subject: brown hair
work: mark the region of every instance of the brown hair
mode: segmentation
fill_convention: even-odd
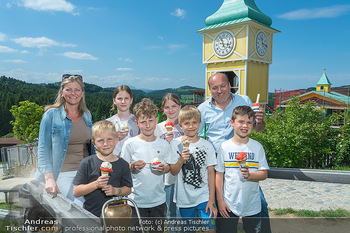
[[[143,98],[141,101],[134,106],[133,113],[135,116],[137,120],[141,117],[151,118],[153,117],[157,117],[158,112],[158,108],[153,102],[153,101],[147,98]]]
[[[99,121],[93,124],[92,129],[92,139],[94,140],[100,135],[104,132],[108,132],[112,134],[117,138],[118,138],[118,134],[116,130],[115,126],[112,122],[105,120],[101,120],[103,121]]]
[[[185,120],[189,120],[193,118],[198,121],[201,121],[201,115],[200,111],[194,106],[192,105],[188,105],[184,107],[183,107],[180,111],[178,116],[179,124],[183,123]]]
[[[65,106],[65,102],[66,102],[62,94],[62,92],[66,84],[76,82],[80,85],[83,92],[84,92],[84,85],[83,81],[81,76],[79,76],[71,75],[71,76],[62,80],[61,85],[56,97],[55,103],[52,105],[48,105],[44,107],[45,112],[51,108],[58,108],[64,105],[66,113],[68,111]],[[81,117],[84,113],[85,112],[89,112],[89,110],[87,108],[85,101],[85,93],[83,93],[82,99],[80,101],[78,106],[78,110]]]
[[[132,91],[129,86],[125,85],[121,85],[117,86],[114,90],[113,97],[113,100],[120,92],[125,91],[130,95],[130,98],[133,98],[133,95]],[[116,105],[113,102],[112,106],[112,110],[111,108],[112,111],[116,109]]]
[[[240,106],[236,107],[233,111],[232,116],[232,119],[234,122],[237,117],[237,115],[243,116],[247,115],[249,119],[250,118],[253,118],[253,122],[255,119],[255,114],[251,107],[249,106]]]
[[[174,102],[178,105],[181,106],[181,102],[179,96],[173,93],[166,93],[162,99],[161,102],[161,108],[164,108],[165,103],[170,100]]]

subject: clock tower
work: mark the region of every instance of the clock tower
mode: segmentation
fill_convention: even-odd
[[[268,88],[269,66],[272,62],[272,50],[273,34],[279,32],[269,26],[272,24],[271,18],[260,11],[253,0],[224,0],[222,6],[213,14],[205,20],[206,27],[197,31],[203,35],[203,62],[206,66],[205,85],[206,98],[210,98],[210,92],[207,83],[209,77],[215,73],[220,72],[227,74],[232,88],[231,92],[242,95],[248,95],[254,103],[258,94],[260,94],[260,104],[266,104],[268,99]]]

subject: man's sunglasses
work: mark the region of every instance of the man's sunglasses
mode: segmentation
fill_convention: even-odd
[[[72,77],[74,77],[82,79],[82,76],[81,75],[71,74],[63,74],[62,76],[62,80]]]

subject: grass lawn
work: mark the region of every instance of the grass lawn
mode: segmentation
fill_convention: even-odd
[[[291,208],[288,208],[284,209],[272,209],[268,211],[274,215],[283,217],[283,215],[286,215],[291,214],[296,217],[313,218],[317,217],[330,218],[350,218],[350,212],[346,210],[343,209],[327,210],[314,211],[310,210],[295,210]]]

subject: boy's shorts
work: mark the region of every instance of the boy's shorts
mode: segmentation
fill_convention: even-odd
[[[202,231],[206,231],[210,229],[216,229],[215,220],[213,214],[209,219],[210,213],[210,212],[209,208],[206,214],[206,207],[208,202],[204,202],[194,207],[186,208],[179,208],[181,216],[186,222],[183,227],[183,231],[186,232],[195,232],[200,230]]]

